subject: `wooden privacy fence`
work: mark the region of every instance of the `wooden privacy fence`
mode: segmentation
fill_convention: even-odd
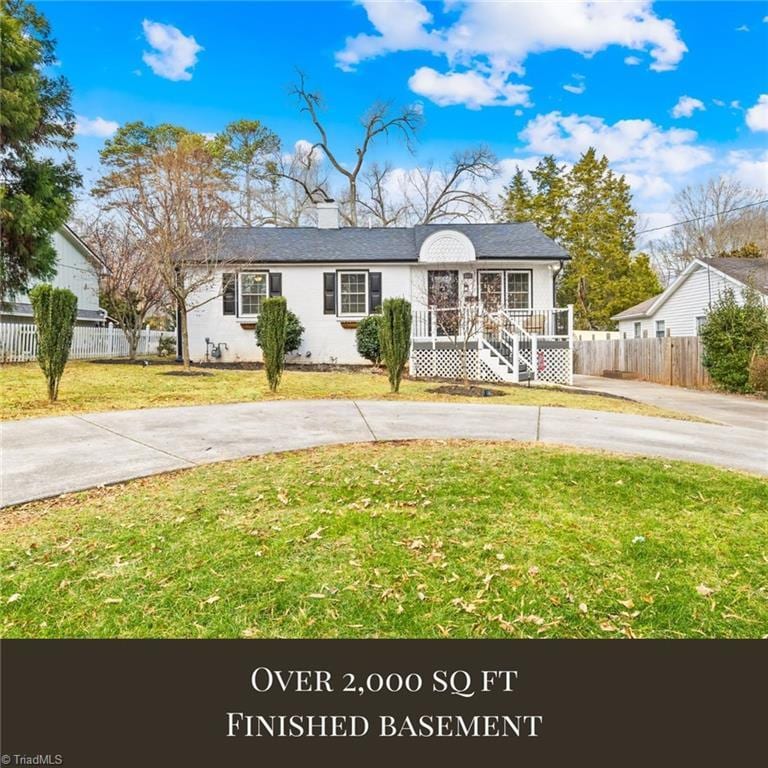
[[[128,343],[124,333],[118,328],[110,325],[106,327],[75,327],[70,353],[70,359],[120,358],[128,356]],[[0,323],[0,362],[23,362],[35,360],[37,352],[37,332],[34,324]],[[137,352],[142,355],[157,353],[158,340],[164,336],[173,336],[173,332],[142,330]]]
[[[711,379],[702,364],[703,349],[700,337],[679,337],[670,336],[662,338],[652,338],[605,340],[574,340],[574,374],[603,375],[604,371],[622,371],[634,373],[641,379],[662,384],[704,389],[711,387]]]

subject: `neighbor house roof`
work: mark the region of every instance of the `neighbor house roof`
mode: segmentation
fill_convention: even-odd
[[[683,284],[687,280],[691,273],[699,269],[714,269],[731,281],[745,285],[751,285],[762,293],[768,295],[768,258],[712,257],[714,258],[694,259],[678,277],[669,285],[665,291],[612,316],[612,320],[627,320],[645,318],[652,316],[660,306],[670,298]]]
[[[420,247],[428,236],[440,230],[459,231],[472,241],[477,259],[540,259],[557,260],[570,258],[565,250],[538,230],[533,223],[520,223],[427,225],[405,228],[378,228],[344,227],[336,229],[324,229],[313,227],[279,228],[275,227],[233,227],[225,230],[220,246],[220,258],[224,261],[279,263],[286,262],[344,263],[385,262],[418,262]]]
[[[768,258],[752,258],[718,257],[716,258],[707,258],[700,260],[705,264],[738,281],[745,285],[749,284],[762,293],[768,295]]]

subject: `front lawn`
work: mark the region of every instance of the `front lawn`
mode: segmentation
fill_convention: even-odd
[[[768,633],[768,482],[705,466],[520,445],[434,442],[333,447],[213,465],[0,511],[0,561],[2,565],[2,634],[6,637],[711,637],[759,637]]]
[[[44,378],[37,363],[5,365],[0,368],[0,416],[5,419],[61,415],[71,413],[168,406],[261,401],[269,399],[303,399],[332,398],[425,400],[449,402],[488,402],[498,404],[557,406],[690,419],[677,413],[638,403],[596,395],[586,395],[543,388],[492,386],[507,391],[504,397],[470,398],[436,394],[426,391],[436,386],[435,382],[403,381],[399,395],[390,395],[387,377],[364,369],[358,372],[332,372],[286,371],[277,396],[269,392],[264,371],[210,370],[206,376],[184,377],[164,375],[181,370],[180,366],[159,364],[146,366],[126,364],[104,364],[73,360],[67,367],[63,377],[58,403],[47,403]]]

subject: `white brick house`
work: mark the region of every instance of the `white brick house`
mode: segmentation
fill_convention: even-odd
[[[358,320],[379,309],[384,298],[405,297],[414,308],[412,373],[424,373],[426,364],[435,375],[452,364],[435,362],[456,340],[457,333],[446,334],[440,317],[435,318],[436,301],[460,318],[469,308],[481,306],[495,317],[496,351],[478,337],[472,340],[474,377],[492,380],[518,380],[547,367],[540,361],[548,342],[565,351],[568,358],[558,362],[561,380],[569,377],[570,352],[568,310],[555,310],[554,279],[569,257],[565,251],[531,224],[459,224],[390,228],[339,227],[336,207],[326,203],[318,216],[319,227],[279,228],[230,228],[225,232],[219,249],[223,266],[198,299],[210,299],[189,315],[190,352],[193,360],[204,360],[217,344],[221,362],[258,361],[262,358],[253,332],[261,303],[266,296],[282,295],[305,328],[301,349],[289,362],[351,364],[365,364],[356,351],[355,330]],[[524,375],[511,373],[513,354],[522,357],[515,368]],[[499,373],[481,366],[481,356]],[[498,358],[509,359],[510,366],[501,365]]]

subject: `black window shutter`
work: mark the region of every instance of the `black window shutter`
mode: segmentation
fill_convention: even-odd
[[[282,273],[274,272],[269,272],[269,293],[270,297],[275,297],[282,296]]]
[[[324,273],[324,314],[336,314],[336,273]]]
[[[236,315],[237,295],[236,290],[237,286],[236,273],[224,273],[222,276],[222,289],[223,311],[223,315]]]
[[[369,272],[369,313],[375,313],[381,311],[382,297],[382,273],[378,272]]]

